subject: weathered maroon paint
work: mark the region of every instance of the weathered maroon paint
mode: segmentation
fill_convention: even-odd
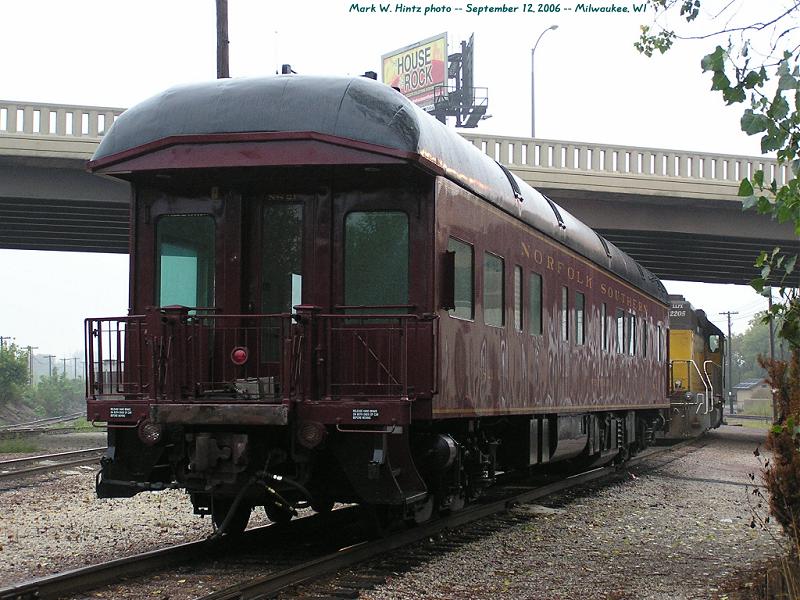
[[[665,383],[666,349],[662,349],[662,362],[656,361],[657,325],[666,330],[667,306],[644,294],[622,280],[445,179],[436,180],[436,253],[445,253],[450,235],[474,245],[475,276],[474,297],[476,318],[473,322],[452,317],[445,311],[440,311],[440,349],[442,378],[439,397],[434,403],[433,416],[443,417],[652,408],[668,406]],[[505,258],[505,299],[506,323],[503,328],[483,325],[481,263],[485,250]],[[516,265],[523,267],[523,316],[528,317],[528,282],[531,270],[543,276],[543,335],[528,334],[527,318],[523,320],[523,332],[516,331],[513,324],[513,270]],[[614,317],[617,307],[646,318],[650,328],[646,358],[617,353],[614,349],[616,327]],[[578,347],[573,339],[575,310],[573,302],[575,290],[586,294],[586,344]],[[561,341],[559,313],[562,285],[569,287],[570,342]],[[607,302],[610,352],[601,349],[600,304]]]

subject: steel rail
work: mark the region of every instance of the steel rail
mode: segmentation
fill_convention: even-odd
[[[0,426],[0,431],[9,431],[21,428],[31,428],[63,422],[67,422],[78,419],[85,416],[85,412],[79,412],[61,416],[44,418],[31,421],[5,425]]]
[[[52,464],[43,465],[21,469],[14,469],[7,471],[0,471],[0,480],[22,477],[32,474],[58,470],[69,467],[91,464],[97,462],[102,452],[106,448],[94,449],[86,451],[81,451],[82,453],[91,452],[95,453],[92,457],[62,462],[56,462]],[[9,462],[14,463],[17,461],[24,461],[27,459],[15,459],[11,461],[0,462],[0,469]],[[39,457],[39,461],[47,459]]]
[[[166,567],[188,561],[201,555],[200,549],[207,543],[203,541],[193,542],[123,558],[108,562],[75,569],[52,575],[27,581],[0,589],[0,600],[40,600],[55,599],[62,596],[79,593],[89,589],[113,583],[127,576],[136,576],[151,570],[162,569]]]
[[[97,452],[106,450],[106,447],[97,447],[91,448],[50,454],[33,456],[4,460],[0,461],[0,469],[13,464],[19,464],[25,462],[33,462],[41,460],[50,460],[68,456],[72,456],[90,452]]]
[[[280,591],[322,576],[328,575],[376,556],[425,539],[444,530],[458,527],[506,511],[515,505],[525,503],[592,482],[609,478],[620,471],[616,466],[606,466],[587,471],[546,485],[511,495],[502,499],[472,506],[447,516],[392,535],[383,539],[363,542],[302,564],[236,584],[225,589],[201,597],[197,600],[253,600],[274,595]],[[626,461],[623,467],[630,467],[663,453],[671,453],[678,449],[695,443],[698,439],[694,438],[668,447],[660,447]]]
[[[111,561],[74,569],[51,575],[29,580],[0,589],[0,600],[54,600],[63,596],[80,593],[95,588],[116,583],[123,579],[163,570],[168,567],[213,556],[215,552],[222,553],[240,551],[242,547],[268,545],[272,537],[287,535],[287,525],[295,536],[301,537],[306,529],[312,529],[322,518],[334,526],[338,526],[355,517],[357,507],[343,507],[328,515],[316,514],[294,520],[282,528],[269,525],[250,529],[240,536],[226,537],[188,542]]]
[[[359,507],[347,507],[328,514],[317,514],[292,521],[284,527],[265,526],[252,529],[237,537],[191,542],[39,578],[0,588],[0,600],[49,600],[115,583],[122,579],[137,576],[209,556],[214,551],[228,549],[233,553],[250,544],[265,546],[271,536],[285,535],[287,526],[292,528],[292,535],[302,536],[303,528],[312,529],[318,521],[334,519],[328,526],[354,518]],[[454,528],[506,510],[514,505],[538,499],[557,492],[611,476],[618,471],[615,467],[602,467],[502,499],[473,506],[436,521],[403,531],[381,540],[361,542],[307,562],[238,584],[203,597],[201,600],[254,599],[332,572],[417,541],[445,529]],[[655,448],[626,462],[624,466],[632,466],[663,453],[669,453],[698,441],[690,439],[671,446]]]

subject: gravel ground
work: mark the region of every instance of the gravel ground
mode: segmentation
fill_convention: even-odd
[[[763,432],[726,427],[705,437],[706,446],[651,471],[638,470],[616,484],[550,499],[545,507],[529,505],[514,509],[531,515],[531,519],[460,548],[391,579],[386,585],[360,593],[364,599],[428,598],[637,599],[724,598],[723,586],[734,574],[750,570],[763,559],[780,554],[775,531],[749,528],[754,503],[748,474],[760,469],[752,450],[763,440]],[[131,499],[95,499],[93,490],[94,468],[80,469],[30,479],[26,486],[0,492],[0,585],[207,536],[211,531],[211,521],[192,515],[189,498],[177,491],[141,494]],[[184,597],[165,593],[163,589],[141,593],[158,598]],[[261,512],[254,511],[250,526],[267,522]]]
[[[754,510],[758,510],[748,475],[761,469],[753,451],[763,440],[764,432],[725,427],[706,435],[706,446],[658,469],[634,475],[615,485],[550,499],[547,506],[522,506],[515,510],[534,514],[532,520],[468,545],[359,596],[368,600],[460,598],[556,599],[656,599],[660,600],[726,598],[724,590],[737,573],[749,572],[768,557],[780,555],[777,528],[770,526],[768,530],[749,527]]]
[[[176,490],[141,494],[129,499],[97,499],[94,492],[95,466],[84,466],[27,478],[10,490],[11,482],[1,482],[0,490],[0,587],[37,577],[175,544],[204,538],[212,532],[211,519],[194,516],[188,495]],[[91,432],[66,435],[50,435],[37,438],[38,451],[33,454],[102,446],[105,441],[105,434]],[[268,523],[262,511],[253,511],[250,527]]]

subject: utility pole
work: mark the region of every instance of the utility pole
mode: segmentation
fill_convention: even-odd
[[[33,355],[32,350],[39,348],[28,345],[26,348],[28,354],[29,372],[29,385],[33,386]]]
[[[217,79],[230,78],[229,69],[229,50],[228,27],[228,0],[216,0],[217,32]]]
[[[769,334],[770,350],[770,362],[774,364],[775,358],[774,323],[772,309],[773,304],[772,297],[772,291],[771,286],[766,286],[763,291],[768,295]],[[778,407],[776,401],[776,395],[773,388],[772,398],[773,418],[773,423],[777,423],[779,418],[778,411]]]
[[[732,387],[732,346],[731,323],[731,316],[739,313],[735,311],[719,312],[719,314],[727,316],[728,334],[727,352],[728,354],[728,364],[727,391],[729,403],[729,409],[731,414],[734,414]]]
[[[73,361],[74,367],[73,379],[77,379],[77,361],[80,360],[76,357],[71,357],[73,358],[66,358],[60,359],[66,363],[66,361]],[[66,370],[64,370],[65,376],[66,374]]]
[[[48,359],[48,377],[52,377],[52,358],[55,358],[55,355],[47,355],[44,357]]]

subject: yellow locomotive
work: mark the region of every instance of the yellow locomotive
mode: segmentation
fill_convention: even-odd
[[[669,370],[670,421],[668,425],[668,436],[673,438],[693,436],[701,432],[721,425],[724,400],[723,360],[725,339],[721,330],[709,321],[704,311],[695,309],[683,296],[670,294]]]

